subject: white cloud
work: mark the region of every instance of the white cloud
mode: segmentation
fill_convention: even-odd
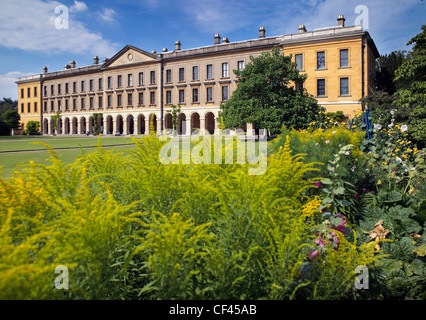
[[[75,0],[74,3],[74,5],[70,7],[70,11],[73,12],[79,12],[84,11],[88,9],[87,5],[83,2],[82,2]]]
[[[9,98],[13,98],[11,99],[16,100],[18,99],[17,86],[15,82],[20,77],[22,77],[30,75],[29,73],[24,73],[17,71],[12,71],[5,74],[0,74],[0,99],[4,98],[2,97]]]
[[[107,22],[111,23],[116,21],[115,19],[116,13],[117,15],[116,11],[110,8],[103,8],[101,12],[98,12],[98,18],[99,18],[104,21]]]
[[[12,1],[4,0],[0,0],[0,6],[2,10],[0,17],[0,46],[12,49],[19,49],[27,51],[34,51],[49,54],[65,53],[86,54],[90,54],[107,57],[111,56],[118,50],[118,45],[110,41],[105,39],[99,34],[91,31],[81,22],[76,19],[75,14],[69,14],[69,18],[68,29],[58,29],[55,24],[63,13],[55,14],[55,8],[62,4],[56,1],[51,1],[47,2],[40,0],[18,0]],[[82,2],[75,1],[73,6],[74,10],[80,11],[88,7]]]

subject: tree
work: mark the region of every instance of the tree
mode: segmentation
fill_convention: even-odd
[[[19,127],[20,117],[19,113],[16,110],[12,109],[8,109],[1,115],[1,119],[7,124],[10,129]]]
[[[411,58],[412,54],[404,50],[400,50],[396,51],[393,51],[389,54],[381,55],[376,61],[376,70],[377,86],[377,90],[383,90],[387,92],[392,96],[397,90],[408,86],[409,82],[401,79],[397,81],[395,78],[395,72],[403,63]]]
[[[13,100],[10,98],[3,98],[3,100],[0,100],[0,117],[5,111],[10,110],[17,110],[18,101],[17,100]]]
[[[412,51],[412,59],[405,61],[395,72],[395,80],[400,81],[407,81],[409,84],[407,88],[400,89],[395,93],[397,100],[396,98],[395,104],[402,108],[407,108],[409,111],[409,118],[408,131],[412,139],[417,143],[419,147],[425,147],[426,135],[426,25],[421,26],[422,32],[411,39],[407,44],[408,45],[414,44]]]
[[[55,132],[57,129],[57,123],[59,118],[61,118],[61,112],[57,111],[55,115],[51,116],[52,121],[53,119],[53,124],[52,133],[55,134]]]
[[[24,134],[29,135],[35,135],[39,133],[40,129],[40,122],[38,121],[28,121],[26,125],[26,130],[25,128]]]
[[[250,57],[250,61],[243,70],[234,70],[235,75],[239,78],[238,86],[228,101],[221,105],[220,113],[227,128],[235,128],[250,123],[259,128],[267,129],[269,134],[274,134],[279,132],[283,125],[296,128],[306,128],[310,122],[315,120],[320,110],[324,110],[311,95],[307,93],[306,89],[295,90],[294,83],[302,85],[307,76],[299,74],[295,64],[291,60],[291,56],[285,56],[280,53],[279,47],[274,47],[271,52],[265,52],[259,57]]]

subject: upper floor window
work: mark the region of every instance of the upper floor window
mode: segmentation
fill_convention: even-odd
[[[65,83],[65,94],[68,94],[69,92],[69,84],[67,83]]]
[[[89,90],[92,91],[94,90],[93,79],[90,79],[89,82]]]
[[[349,78],[345,77],[346,78],[340,78],[340,94],[341,96],[345,95],[349,95]]]
[[[31,96],[31,88],[28,88],[27,91],[27,95],[29,99]]]
[[[107,88],[110,89],[112,88],[112,78],[110,75],[107,79]]]
[[[198,70],[198,66],[193,66],[192,71],[192,80],[199,80]]]
[[[58,84],[58,95],[62,94],[61,93],[61,84]]]
[[[120,88],[122,87],[122,77],[123,76],[119,75],[117,77],[117,87]]]
[[[184,68],[179,68],[179,82],[185,81]]]
[[[166,83],[171,83],[172,81],[172,73],[171,69],[167,69],[166,72]]]
[[[227,86],[223,86],[222,89],[222,101],[227,101],[229,96],[229,87]]]
[[[54,95],[54,85],[51,85],[51,95]]]
[[[238,70],[241,71],[244,69],[245,65],[244,61],[238,61]]]
[[[168,90],[166,92],[166,104],[171,104],[171,92],[172,91]]]
[[[21,97],[23,100],[24,96],[24,90],[25,89],[21,88]],[[46,87],[45,86],[45,88],[46,88]]]
[[[180,91],[179,89],[179,103],[184,103],[185,101],[185,92],[182,88]]]
[[[37,87],[34,87],[34,97],[37,97]]]
[[[76,93],[77,89],[76,91],[77,82],[73,82],[73,93]]]
[[[199,102],[198,101],[198,88],[193,88],[193,103]]]
[[[139,72],[138,78],[139,80],[139,85],[143,85],[144,83],[144,79],[143,81],[144,76],[143,78],[143,72]]]
[[[155,71],[151,71],[150,74],[150,84],[155,84],[156,81],[155,76]]]
[[[348,67],[349,65],[349,60],[348,49],[343,49],[341,50],[340,51],[340,67]]]
[[[128,81],[127,86],[131,87],[132,85],[133,87],[133,74],[128,74]]]
[[[212,64],[208,64],[210,65],[207,65],[207,79],[213,79],[213,68]]]
[[[325,96],[325,79],[317,79],[317,96]]]
[[[323,51],[321,52],[317,52],[317,69],[324,69],[325,67],[325,52]]]
[[[83,79],[81,82],[81,92],[84,92],[85,90],[85,82]]]
[[[100,78],[98,80],[98,90],[102,90],[103,88],[103,80],[104,79]]]
[[[206,87],[208,88],[206,90],[207,102],[212,102],[213,100],[213,94],[212,89],[214,88],[210,87]]]
[[[229,73],[228,64],[227,62],[223,63],[222,64],[222,78],[224,78],[229,77]]]
[[[296,54],[295,57],[296,69],[300,71],[303,70],[304,70],[303,67],[303,54]]]

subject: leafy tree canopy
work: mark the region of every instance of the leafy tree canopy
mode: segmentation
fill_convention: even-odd
[[[297,128],[306,128],[318,115],[319,111],[325,111],[317,103],[313,96],[308,94],[305,89],[295,90],[295,83],[303,84],[307,76],[299,74],[295,64],[291,60],[291,56],[285,56],[280,53],[279,47],[274,47],[271,52],[265,52],[259,57],[251,57],[250,61],[243,70],[234,70],[235,75],[239,78],[238,86],[228,101],[221,105],[221,114],[226,128],[235,128],[250,123],[259,128],[267,129],[270,134],[278,133],[282,126]]]

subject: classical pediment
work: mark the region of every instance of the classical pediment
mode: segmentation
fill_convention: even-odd
[[[154,61],[157,59],[156,55],[147,52],[143,50],[130,45],[129,44],[112,57],[109,61],[104,64],[102,68],[106,68],[122,66],[141,63],[149,61]]]

